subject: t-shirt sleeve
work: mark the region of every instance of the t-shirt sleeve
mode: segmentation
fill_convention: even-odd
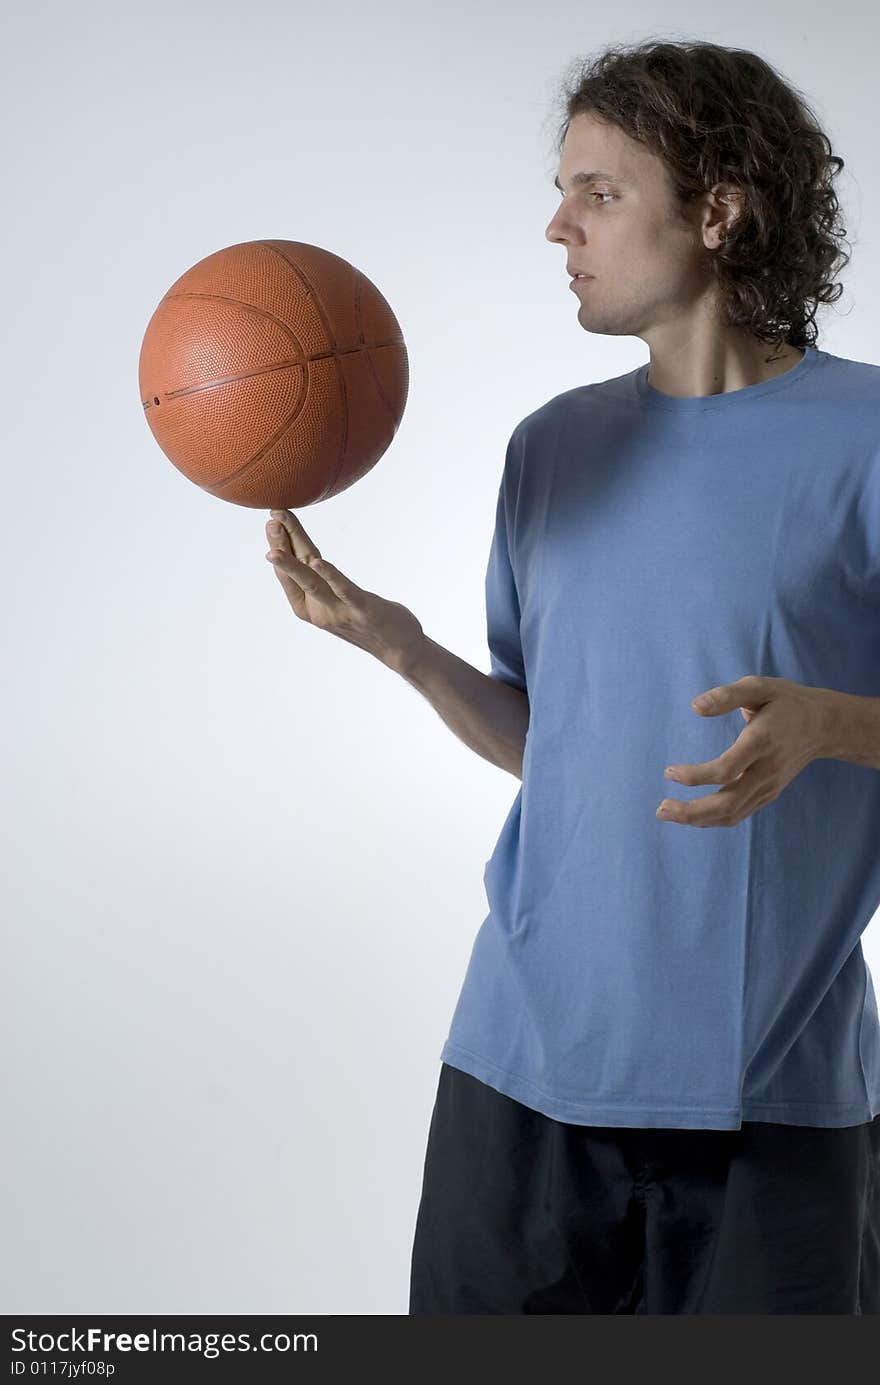
[[[492,538],[485,580],[485,591],[488,647],[490,652],[490,676],[527,692],[524,663],[520,637],[520,606],[510,554],[510,530],[507,498],[508,476],[506,468],[499,489],[497,502],[494,533]]]

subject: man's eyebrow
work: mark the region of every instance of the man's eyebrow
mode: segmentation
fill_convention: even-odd
[[[580,172],[573,175],[571,181],[571,185],[579,185],[598,180],[602,180],[614,183],[621,184],[627,180],[605,172],[599,171],[589,171],[587,172]],[[564,191],[557,175],[554,180],[554,185],[560,192]]]

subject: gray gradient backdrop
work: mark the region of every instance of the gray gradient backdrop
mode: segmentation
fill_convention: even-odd
[[[394,443],[368,477],[333,500],[297,512],[327,557],[359,583],[413,608],[430,636],[486,671],[483,582],[505,445],[516,422],[558,391],[630,370],[648,357],[639,339],[592,336],[580,329],[560,247],[543,238],[554,207],[556,88],[570,62],[609,40],[695,37],[758,50],[809,97],[847,165],[839,184],[853,256],[840,303],[822,311],[819,346],[880,364],[875,325],[880,290],[874,87],[879,15],[868,3],[743,3],[712,28],[703,5],[630,3],[545,5],[194,3],[8,6],[0,23],[4,212],[2,592],[4,620],[3,1313],[406,1313],[410,1248],[442,1043],[485,903],[481,873],[519,783],[459,743],[419,693],[364,652],[295,620],[265,555],[264,513],[221,502],[184,479],[155,445],[140,407],[136,364],[146,322],[173,279],[205,255],[236,241],[278,237],[319,243],[357,264],[381,289],[396,311],[410,352],[410,399]],[[877,971],[876,917],[864,946]]]

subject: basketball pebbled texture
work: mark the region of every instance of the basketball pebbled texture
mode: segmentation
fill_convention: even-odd
[[[214,496],[240,505],[263,509],[304,507],[343,491],[373,468],[392,441],[405,408],[409,381],[408,356],[398,320],[378,288],[348,261],[318,246],[287,240],[243,242],[215,252],[188,269],[166,292],[147,325],[139,358],[139,385],[145,416],[158,446],[181,473]]]

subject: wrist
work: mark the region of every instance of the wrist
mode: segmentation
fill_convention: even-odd
[[[387,666],[407,680],[411,679],[420,665],[431,642],[423,631],[420,635],[405,645],[394,649],[384,660]]]
[[[841,722],[846,713],[842,701],[845,695],[823,688],[813,688],[817,717],[816,747],[813,759],[836,758],[841,744]]]
[[[821,714],[820,749],[815,757],[837,759],[864,766],[880,769],[880,697],[845,693],[827,689],[817,689],[819,710]]]
[[[862,709],[871,699],[827,689],[816,689],[820,717],[819,748],[816,758],[849,759],[858,748],[863,737],[862,728]]]

